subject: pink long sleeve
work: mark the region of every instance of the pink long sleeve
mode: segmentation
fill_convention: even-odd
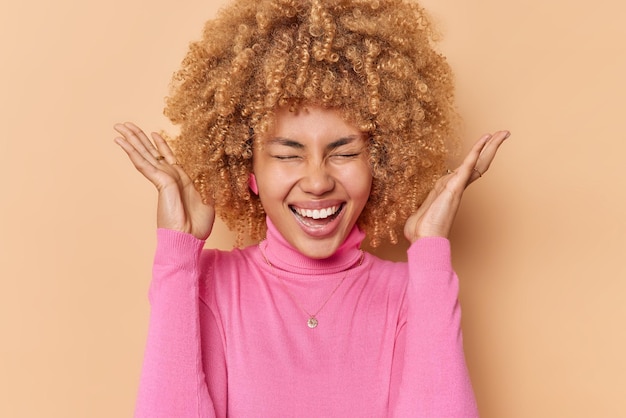
[[[230,252],[202,251],[203,242],[190,235],[159,229],[150,299],[152,307],[147,345],[136,412],[136,417],[239,417],[258,416],[341,417],[345,416],[466,418],[478,416],[463,352],[458,301],[458,280],[451,267],[449,241],[437,237],[420,240],[409,249],[409,263],[391,263],[367,254],[361,265],[358,244],[362,238],[358,233],[351,235],[345,251],[334,261],[304,259],[276,237],[267,238],[272,248],[266,252],[284,277],[276,277],[277,271],[269,268],[256,246]],[[312,294],[316,306],[345,278],[343,283],[319,315],[320,325],[313,331],[306,326],[306,317],[293,300],[293,294],[303,301]]]
[[[461,314],[458,299],[458,278],[451,267],[450,242],[443,238],[426,238],[419,240],[411,246],[408,253],[409,263],[409,280],[407,292],[407,321],[399,335],[398,347],[404,347],[404,353],[396,353],[396,360],[400,363],[394,365],[395,372],[399,375],[400,383],[394,417],[454,417],[465,418],[478,417],[478,411],[465,360],[461,328]]]
[[[204,243],[190,235],[158,229],[158,242],[150,292],[151,312],[148,338],[135,413],[135,417],[179,417],[214,417],[212,402],[209,397],[202,366],[200,350],[198,291],[199,257]]]

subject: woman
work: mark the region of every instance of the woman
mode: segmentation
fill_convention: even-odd
[[[405,1],[238,0],[206,24],[203,40],[193,43],[176,77],[165,113],[182,131],[173,142],[175,153],[160,135],[152,133],[152,141],[132,123],[116,125],[117,141],[137,168],[159,191],[157,218],[158,242],[150,295],[152,312],[136,415],[174,417],[252,416],[345,417],[349,416],[472,417],[478,414],[463,354],[457,278],[451,267],[448,236],[465,187],[486,172],[508,131],[482,136],[456,170],[444,172],[449,151],[446,139],[453,136],[452,81],[446,61],[432,49],[430,25],[419,5]],[[231,251],[202,250],[217,213],[241,237],[264,238],[259,244]],[[407,263],[390,263],[359,250],[366,233],[373,247],[386,238],[395,244],[399,225],[410,243]]]

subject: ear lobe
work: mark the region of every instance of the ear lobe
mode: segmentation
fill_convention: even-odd
[[[248,183],[250,190],[256,195],[258,195],[258,187],[254,173],[250,173]]]

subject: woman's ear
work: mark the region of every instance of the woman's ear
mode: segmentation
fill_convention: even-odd
[[[258,195],[258,188],[255,175],[253,174],[255,173],[250,173],[248,183],[250,190],[256,195]]]

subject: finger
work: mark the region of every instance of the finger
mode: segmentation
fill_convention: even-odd
[[[156,147],[157,152],[165,158],[165,161],[171,165],[178,165],[177,161],[171,149],[165,140],[160,134],[153,132],[151,135]]]
[[[184,170],[179,164],[173,152],[165,140],[160,134],[153,132],[151,135],[156,145],[157,149],[164,158],[164,159],[159,162],[168,164],[174,168],[177,171],[178,175],[177,179],[182,187],[185,187],[191,184],[191,179]]]
[[[140,138],[141,130],[131,123],[126,123],[122,124],[115,124],[114,129],[122,135],[124,140],[130,145],[148,162],[156,166],[157,162],[158,152],[150,142]]]
[[[474,144],[460,165],[451,173],[451,177],[455,179],[454,184],[464,189],[472,180],[472,175],[477,173],[473,171],[483,150],[492,137],[490,134],[485,134]]]
[[[153,183],[156,184],[157,180],[158,169],[154,165],[145,158],[143,154],[138,151],[126,138],[118,137],[113,140],[117,144],[123,149],[137,170],[141,173]]]
[[[131,122],[126,122],[124,125],[135,134],[135,135],[148,151],[156,158],[161,155],[156,148],[152,142],[144,132],[144,131]]]
[[[492,135],[492,136],[487,142],[481,152],[475,164],[472,169],[472,173],[470,179],[470,183],[481,177],[486,173],[493,161],[498,150],[502,144],[510,135],[510,131],[499,131]]]

